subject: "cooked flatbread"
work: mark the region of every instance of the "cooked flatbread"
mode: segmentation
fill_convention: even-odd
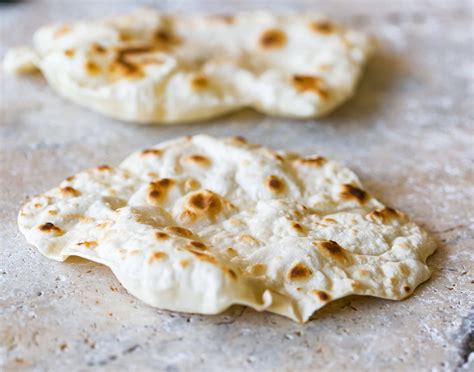
[[[418,285],[429,278],[430,271],[425,262],[435,249],[435,243],[424,231],[400,212],[384,206],[363,189],[356,175],[350,170],[320,156],[302,157],[292,153],[278,152],[234,138],[222,140],[202,135],[169,141],[133,154],[117,167],[102,166],[82,172],[63,181],[60,186],[34,198],[23,207],[19,215],[19,226],[28,241],[47,257],[61,261],[71,256],[79,256],[108,266],[129,292],[148,304],[170,310],[208,314],[219,313],[234,304],[243,304],[260,311],[267,310],[304,323],[318,309],[332,301],[351,294],[366,295],[399,300],[411,295]]]
[[[206,119],[246,107],[251,107],[267,114],[298,118],[309,118],[324,115],[351,96],[366,60],[371,52],[374,43],[361,33],[345,29],[316,14],[276,15],[261,12],[241,14],[234,16],[206,16],[164,15],[152,9],[141,9],[127,16],[103,20],[45,26],[35,33],[33,49],[22,47],[11,50],[5,58],[4,66],[7,71],[23,73],[39,68],[52,87],[65,97],[76,103],[111,117],[134,122],[168,124]]]

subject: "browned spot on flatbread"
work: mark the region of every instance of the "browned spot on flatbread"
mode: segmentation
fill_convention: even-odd
[[[186,268],[191,262],[189,259],[183,259],[179,261],[179,263],[182,268]]]
[[[168,188],[174,185],[174,181],[172,179],[168,178],[164,178],[157,181],[155,181],[155,184],[159,185],[159,187],[166,188]]]
[[[159,64],[163,64],[164,62],[164,60],[156,57],[142,57],[141,59],[140,57],[139,64],[142,65]]]
[[[225,270],[224,268],[224,272],[232,279],[235,280],[237,279],[237,275],[234,270],[226,268]]]
[[[312,244],[319,248],[318,249],[321,254],[327,258],[333,260],[342,264],[346,264],[348,259],[347,255],[347,251],[343,248],[336,242],[332,240],[327,240],[323,241],[316,241]]]
[[[75,53],[75,50],[71,48],[64,50],[64,55],[70,58],[74,57]]]
[[[320,97],[325,99],[329,96],[328,91],[324,87],[323,81],[319,77],[307,75],[298,75],[300,74],[291,76],[291,83],[297,91],[302,92],[311,92],[316,94]]]
[[[139,154],[142,156],[161,156],[162,152],[161,150],[157,149],[145,149]]]
[[[147,193],[147,203],[153,206],[159,206],[165,201],[168,194],[169,189],[174,185],[174,181],[168,178],[164,178],[159,180],[155,181],[149,183]]]
[[[112,79],[138,79],[143,77],[144,75],[143,71],[140,66],[132,63],[127,62],[123,60],[115,60],[109,64],[108,69]]]
[[[206,245],[204,243],[197,241],[192,241],[188,243],[186,247],[190,249],[202,251],[206,251],[208,249]]]
[[[28,364],[28,362],[22,358],[18,357],[17,356],[14,360],[15,363],[19,365],[23,365]]]
[[[179,236],[187,238],[189,238],[193,236],[193,233],[189,230],[188,229],[177,226],[169,226],[167,227],[163,230],[170,234]]]
[[[78,242],[77,245],[80,246],[87,248],[93,248],[97,247],[98,243],[95,241],[80,241],[82,242]]]
[[[228,222],[233,225],[236,226],[244,226],[245,224],[242,220],[235,218],[231,218],[227,220],[229,221]]]
[[[67,25],[60,25],[55,31],[53,35],[54,38],[58,38],[63,36],[68,33],[72,30],[71,26]]]
[[[200,91],[204,90],[209,87],[209,79],[205,76],[201,74],[195,74],[197,75],[191,77],[190,82],[191,89],[194,91]]]
[[[399,266],[399,270],[402,275],[406,277],[410,274],[410,272],[409,268],[406,264],[400,263]]]
[[[174,46],[181,44],[181,39],[172,31],[167,29],[161,28],[157,30],[156,30],[154,34],[154,40],[158,47],[166,49],[168,49]]]
[[[356,273],[357,275],[362,277],[366,277],[371,275],[370,271],[364,269],[360,269],[356,271]]]
[[[105,54],[107,49],[100,44],[96,42],[93,42],[90,47],[90,52],[96,54]]]
[[[411,291],[411,287],[407,286],[404,286],[403,288],[406,293],[410,293]]]
[[[229,247],[225,249],[225,252],[228,256],[233,257],[237,256],[238,253],[237,252],[234,248],[230,247]]]
[[[327,161],[327,159],[323,157],[319,156],[315,156],[311,157],[307,157],[295,160],[296,164],[305,166],[310,167],[315,167],[317,168],[323,166]]]
[[[110,171],[113,169],[110,166],[106,165],[101,165],[97,167],[96,166],[96,170],[101,171]]]
[[[351,280],[350,284],[352,289],[355,290],[360,290],[362,288],[362,284],[358,281],[354,280]]]
[[[166,30],[162,29],[160,29],[155,32],[155,39],[161,42],[166,42],[164,43],[170,42],[173,38],[172,34]]]
[[[361,189],[350,184],[344,184],[340,186],[340,195],[343,200],[356,200],[359,204],[363,204],[368,200],[369,196],[367,192]]]
[[[309,24],[309,28],[313,31],[319,33],[326,34],[330,34],[336,31],[337,27],[332,23],[328,21],[314,21]]]
[[[272,155],[273,159],[280,163],[282,163],[284,161],[284,157],[281,155],[277,153],[273,153]]]
[[[299,219],[303,216],[302,215],[299,211],[295,210],[297,211],[293,211],[289,214],[293,217],[291,218]]]
[[[127,47],[118,49],[118,52],[121,58],[126,58],[128,54],[129,55],[140,54],[144,54],[153,52],[155,49],[151,46],[136,46],[132,47]]]
[[[160,64],[164,63],[164,60],[158,56],[149,54],[155,52],[160,51],[160,48],[152,46],[136,46],[134,47],[130,47],[118,49],[116,57],[116,61],[124,62],[126,64],[138,69],[142,72],[141,67],[146,65],[153,64]]]
[[[185,181],[185,191],[188,192],[193,191],[199,188],[200,187],[200,183],[196,180],[192,178],[190,178]]]
[[[190,222],[195,219],[208,218],[206,219],[214,220],[221,211],[223,207],[220,197],[216,194],[208,190],[204,190],[200,191],[197,191],[193,193],[187,198],[184,211],[189,213]]]
[[[215,258],[205,251],[197,249],[194,249],[188,246],[185,247],[187,251],[195,256],[198,260],[206,262],[213,264],[217,264],[217,260]]]
[[[167,240],[169,239],[169,235],[163,232],[155,232],[155,234],[154,235],[156,240],[162,241]]]
[[[137,69],[141,71],[140,75],[145,72],[140,67],[152,64],[160,64],[165,63],[163,59],[156,55],[150,54],[155,52],[160,51],[160,48],[153,46],[136,46],[134,47],[130,47],[118,49],[116,57],[116,61],[122,62],[128,65],[132,66],[133,69]],[[140,76],[136,75],[135,78]]]
[[[207,167],[211,164],[210,159],[202,155],[190,155],[185,158],[185,161],[190,164],[196,165],[202,167]]]
[[[235,145],[243,145],[247,144],[247,142],[245,138],[241,136],[233,136],[235,137],[231,137],[227,140],[231,143]]]
[[[248,272],[252,275],[257,276],[261,276],[265,274],[267,268],[265,264],[258,263],[249,267]]]
[[[141,78],[145,75],[143,69],[137,64],[132,62],[127,59],[127,55],[128,55],[137,51],[137,48],[125,48],[117,51],[115,58],[108,66],[108,71],[110,76],[113,80],[122,79],[137,79]]]
[[[120,31],[119,34],[119,40],[123,42],[126,42],[134,39],[134,36],[131,34],[124,31]]]
[[[293,230],[300,234],[304,233],[306,230],[304,226],[299,223],[295,221],[290,221],[290,225]]]
[[[286,43],[287,39],[286,34],[282,31],[278,29],[268,29],[261,34],[258,40],[259,46],[264,49],[275,49],[282,48]]]
[[[331,300],[331,296],[326,292],[321,290],[312,290],[311,293],[315,296],[321,301],[323,302],[327,302]]]
[[[199,260],[213,264],[217,264],[217,260],[212,256],[210,256],[206,254],[199,254],[196,252],[194,252],[194,254]]]
[[[225,24],[232,24],[235,22],[235,18],[233,15],[225,14],[215,14],[209,16],[208,19],[212,21],[216,21],[221,22]]]
[[[189,210],[185,210],[179,214],[178,219],[180,221],[184,223],[190,223],[196,220],[197,216],[198,215],[194,212]]]
[[[256,246],[260,244],[260,242],[254,237],[248,234],[241,234],[239,237],[239,241],[252,246]]]
[[[165,252],[159,251],[155,251],[149,255],[148,260],[147,260],[149,264],[153,263],[155,261],[159,260],[163,260],[167,258],[168,256]]]
[[[84,64],[84,68],[87,74],[93,76],[98,75],[101,71],[101,69],[99,65],[92,61],[86,61]]]
[[[389,207],[385,207],[385,208],[378,209],[371,212],[367,215],[367,218],[375,222],[379,222],[386,223],[391,221],[400,219],[403,215],[394,209],[393,209]]]
[[[282,193],[285,189],[285,184],[279,177],[272,175],[271,175],[266,178],[265,183],[266,186],[268,190],[275,194],[277,194]]]
[[[97,222],[96,227],[100,228],[104,228],[110,225],[110,222],[101,222],[99,223],[98,224]]]
[[[46,222],[46,223],[39,225],[38,228],[41,231],[47,233],[51,233],[55,235],[59,235],[63,234],[63,231],[58,227],[52,223],[50,222]]]
[[[82,194],[78,190],[70,186],[66,186],[59,189],[60,193],[64,196],[75,197],[79,196]]]
[[[312,275],[312,271],[304,264],[302,263],[298,263],[293,266],[292,266],[288,272],[287,276],[290,281],[299,281],[306,280]]]

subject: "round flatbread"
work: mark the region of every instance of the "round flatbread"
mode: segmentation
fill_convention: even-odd
[[[309,118],[324,115],[351,96],[364,65],[373,48],[373,42],[364,34],[343,28],[316,14],[277,15],[261,12],[222,16],[165,15],[151,9],[143,9],[126,16],[102,20],[45,26],[35,33],[33,49],[22,47],[11,50],[5,58],[4,66],[7,71],[22,73],[31,71],[37,66],[53,88],[73,102],[112,117],[135,122],[168,124],[206,119],[246,107],[251,107],[268,114],[298,118]]]
[[[209,314],[219,313],[235,303],[280,314],[301,322],[307,321],[314,311],[334,300],[351,294],[366,295],[399,300],[411,295],[416,287],[431,276],[425,260],[436,248],[434,241],[420,228],[399,211],[384,206],[365,191],[353,171],[320,156],[302,157],[292,153],[279,152],[247,143],[242,138],[220,139],[200,135],[169,141],[133,154],[117,167],[102,166],[82,172],[63,181],[60,186],[34,198],[23,207],[19,216],[19,226],[28,241],[47,257],[61,261],[70,256],[80,256],[108,266],[129,292],[148,304],[170,310]]]

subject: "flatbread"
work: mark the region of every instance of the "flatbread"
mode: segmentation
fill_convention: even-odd
[[[247,143],[241,138],[220,139],[200,135],[168,141],[133,154],[117,167],[102,166],[82,172],[63,181],[60,186],[34,198],[23,207],[19,215],[19,226],[26,239],[44,255],[60,262],[71,256],[79,256],[108,266],[130,293],[148,304],[170,310],[208,314],[219,313],[234,304],[243,304],[260,311],[265,310],[286,316],[300,322],[306,322],[314,311],[334,300],[351,294],[366,295],[399,300],[411,295],[416,287],[431,276],[425,260],[436,248],[434,241],[420,228],[399,211],[386,207],[365,191],[353,171],[320,156],[302,157],[292,153],[279,152]]]
[[[103,20],[51,25],[39,29],[34,36],[34,48],[21,47],[11,50],[5,57],[4,66],[7,71],[19,73],[31,72],[36,67],[41,70],[51,86],[63,96],[80,105],[114,118],[141,123],[168,124],[206,119],[247,107],[272,115],[299,118],[312,118],[326,114],[351,96],[364,65],[373,48],[373,42],[364,34],[344,28],[317,14],[277,15],[261,12],[238,14],[234,16],[166,15],[152,9],[141,9],[129,15]]]

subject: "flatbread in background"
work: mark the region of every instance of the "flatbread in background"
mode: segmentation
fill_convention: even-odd
[[[247,143],[242,138],[220,139],[199,135],[168,141],[133,154],[117,167],[102,166],[82,172],[63,181],[60,186],[35,197],[24,206],[19,215],[19,228],[28,241],[47,257],[61,261],[70,256],[79,256],[108,266],[129,292],[148,304],[170,310],[208,314],[219,313],[234,304],[243,304],[260,311],[267,310],[301,322],[307,321],[314,311],[334,300],[351,294],[366,295],[399,300],[411,295],[416,287],[431,276],[425,260],[436,248],[434,241],[402,213],[380,203],[365,190],[354,173],[335,162],[319,156],[301,157],[293,153],[279,152]]]
[[[364,34],[346,29],[317,14],[278,15],[262,12],[238,14],[234,16],[166,15],[152,9],[142,9],[125,16],[102,20],[51,25],[40,28],[34,35],[33,48],[22,47],[13,49],[5,56],[4,67],[9,72],[26,73],[38,68],[56,91],[76,103],[114,118],[141,123],[167,124],[202,120],[247,107],[272,115],[297,118],[319,117],[329,112],[352,95],[364,64],[373,49],[373,42]]]

